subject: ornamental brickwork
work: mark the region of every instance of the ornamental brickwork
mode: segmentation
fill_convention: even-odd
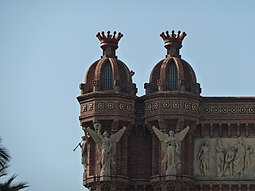
[[[80,104],[80,123],[84,132],[82,147],[82,161],[84,170],[83,179],[83,185],[93,191],[121,191],[255,191],[255,97],[204,97],[200,95],[201,91],[200,85],[197,81],[195,73],[190,65],[185,60],[181,59],[180,52],[186,33],[172,32],[161,33],[167,53],[165,59],[159,61],[152,70],[148,83],[144,85],[147,94],[140,97],[136,96],[136,86],[132,81],[133,71],[128,68],[126,64],[117,58],[116,53],[119,40],[124,36],[120,33],[97,33],[103,53],[102,57],[91,65],[86,74],[84,82],[80,85],[81,93],[77,98]]]

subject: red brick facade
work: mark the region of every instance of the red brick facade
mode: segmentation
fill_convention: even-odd
[[[100,154],[94,141],[90,136],[87,140],[87,147],[88,167],[82,183],[91,190],[149,191],[255,191],[255,174],[244,176],[238,175],[228,176],[228,170],[223,177],[216,177],[212,168],[210,174],[202,176],[197,168],[198,161],[197,156],[197,151],[200,147],[200,142],[205,139],[214,144],[216,139],[224,140],[225,148],[228,141],[235,143],[235,139],[241,137],[246,141],[255,141],[255,97],[200,97],[200,87],[196,80],[195,73],[187,62],[180,58],[179,51],[182,45],[182,41],[186,34],[182,33],[175,34],[173,30],[172,34],[161,34],[167,49],[167,57],[156,65],[152,71],[149,83],[145,83],[146,95],[140,97],[136,96],[136,88],[132,81],[133,71],[129,71],[128,67],[115,56],[115,51],[118,47],[118,42],[123,34],[106,34],[102,33],[97,35],[103,49],[103,57],[91,65],[85,78],[85,83],[81,84],[81,95],[77,98],[80,104],[80,122],[82,127],[89,127],[93,129],[93,124],[99,122],[102,126],[101,132],[106,130],[112,135],[124,126],[128,127],[117,145],[116,151],[112,159],[111,176],[100,176]],[[183,129],[176,129],[177,123],[180,118],[184,119],[184,126],[190,126],[190,130],[181,144],[180,164],[175,175],[165,175],[165,167],[162,161],[164,157],[160,141],[152,130],[153,125],[165,132],[172,130],[177,133]],[[104,89],[104,75],[107,77],[112,88]],[[108,61],[111,68],[108,73],[102,70]],[[169,71],[177,78],[169,78]],[[170,70],[172,63],[176,69]],[[169,79],[174,81],[169,84]]]

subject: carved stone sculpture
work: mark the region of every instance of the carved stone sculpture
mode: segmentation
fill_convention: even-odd
[[[198,154],[198,158],[200,161],[200,171],[202,175],[207,176],[209,172],[209,144],[207,140],[205,140],[203,145],[201,147]]]
[[[83,178],[86,178],[87,176],[87,167],[88,163],[87,159],[88,161],[87,156],[87,141],[86,136],[83,136],[82,139],[83,140],[81,144],[80,143],[81,151],[81,162],[83,166],[84,171],[83,176]]]
[[[116,143],[119,141],[126,129],[126,127],[124,127],[117,132],[117,133],[111,135],[110,136],[106,130],[103,134],[101,134],[100,129],[101,125],[98,123],[97,122],[94,126],[97,131],[98,132],[96,132],[88,127],[88,132],[96,143],[101,156],[101,169],[100,176],[109,176],[111,173],[111,164],[116,147]]]
[[[180,153],[180,144],[181,142],[185,137],[189,130],[189,127],[187,127],[180,132],[175,134],[173,131],[169,131],[169,134],[167,134],[162,132],[154,126],[153,125],[152,129],[162,144],[162,149],[164,153],[164,157],[163,161],[167,162],[166,163],[166,170],[165,174],[168,175],[175,175],[176,173],[176,166],[178,162]]]
[[[216,172],[218,177],[221,177],[223,175],[224,171],[224,167],[225,153],[225,149],[220,139],[217,139],[216,152],[217,152],[216,156],[217,160],[216,159],[217,165],[217,170]]]
[[[226,175],[228,171],[228,176],[231,176],[229,177],[233,176],[233,163],[235,155],[235,151],[234,147],[230,147],[230,149],[226,152],[225,159],[225,160],[223,172]]]
[[[240,136],[238,142],[234,147],[235,151],[234,165],[234,174],[240,174],[242,177],[244,173],[245,161],[245,149],[246,151],[245,146],[243,140]]]
[[[254,157],[254,151],[255,145],[254,138],[246,138],[241,137],[237,138],[222,138],[218,137],[216,138],[212,138],[198,139],[195,141],[194,156],[194,174],[199,177],[207,176],[207,177],[219,179],[220,178],[224,179],[225,178],[239,179],[254,178],[255,161],[251,159],[255,158]]]
[[[252,163],[251,158],[251,154],[253,154],[253,149],[251,145],[246,145],[245,156],[245,175],[249,175],[251,164]]]

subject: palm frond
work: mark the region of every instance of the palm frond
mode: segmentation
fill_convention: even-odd
[[[19,182],[21,183],[13,184],[11,187],[11,191],[18,191],[25,188],[29,187],[29,185],[25,182]]]
[[[0,145],[0,167],[6,166],[5,165],[6,163],[10,161],[11,157],[9,154],[8,150]],[[0,137],[0,144],[2,140]]]
[[[25,182],[13,183],[14,180],[17,176],[18,175],[14,175],[10,177],[6,182],[2,183],[0,183],[0,190],[3,191],[18,191],[27,187],[29,187],[29,185]]]
[[[10,166],[8,165],[4,165],[4,166],[0,168],[0,177],[8,175],[7,174],[6,169]]]

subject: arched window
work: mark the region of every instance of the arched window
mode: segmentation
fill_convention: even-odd
[[[171,90],[169,91],[177,89],[177,69],[175,64],[174,61],[171,61],[168,66],[166,76],[166,85],[167,90]]]
[[[101,89],[104,90],[112,90],[113,88],[113,74],[111,64],[108,60],[107,62],[103,64],[102,68],[101,79]]]

